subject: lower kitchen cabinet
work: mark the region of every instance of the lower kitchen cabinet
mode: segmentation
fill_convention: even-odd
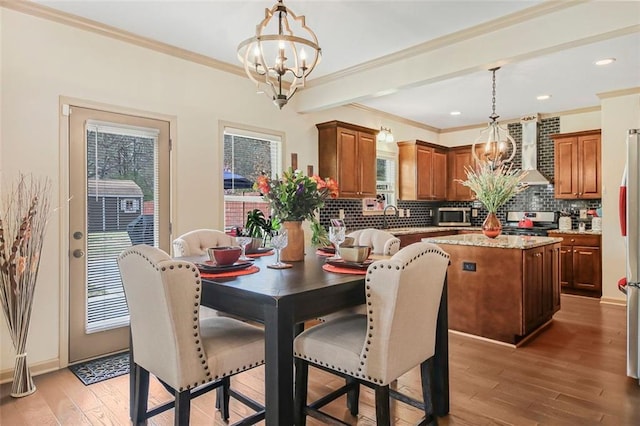
[[[560,309],[560,265],[559,256],[561,249],[559,244],[553,244],[524,251],[524,301],[524,329],[526,335],[534,330]]]
[[[601,270],[602,266],[601,253],[601,235],[586,235],[553,233],[552,236],[563,238],[561,249],[561,280],[562,292],[567,293],[595,297],[601,297],[602,293],[602,275]]]

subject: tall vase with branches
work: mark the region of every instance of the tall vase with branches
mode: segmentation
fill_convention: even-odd
[[[17,180],[9,190],[2,192],[0,208],[0,295],[2,307],[16,352],[16,357],[11,396],[18,397],[29,395],[36,390],[27,362],[26,346],[36,283],[38,274],[45,231],[50,212],[50,196],[51,184],[47,178],[37,178],[31,175],[20,174]]]

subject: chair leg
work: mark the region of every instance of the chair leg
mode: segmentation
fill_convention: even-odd
[[[187,390],[181,391],[176,391],[175,396],[175,411],[174,426],[185,426],[189,425],[190,417],[190,398],[191,400],[190,390]]]
[[[227,421],[229,420],[229,407],[230,395],[229,391],[230,385],[230,377],[228,376],[221,379],[223,385],[216,389],[217,394],[216,397],[216,407],[221,411],[221,415],[224,420]]]
[[[437,425],[437,420],[434,413],[433,396],[433,383],[432,379],[433,367],[433,358],[431,358],[420,364],[421,378],[422,392],[425,416],[425,420],[430,424],[433,419]]]
[[[358,381],[352,377],[347,376],[345,380],[347,385],[355,383],[355,387],[347,392],[347,406],[352,416],[357,416],[359,411],[359,394],[360,386]]]
[[[133,401],[134,406],[132,411],[133,415],[133,423],[136,425],[146,424],[146,420],[149,386],[149,372],[145,369],[134,363],[135,377]]]
[[[375,389],[376,417],[376,426],[391,426],[390,409],[389,385],[386,386],[376,386]]]
[[[298,357],[294,358],[295,374],[295,386],[294,409],[294,424],[297,426],[306,426],[306,418],[305,411],[307,400],[308,372],[308,363]]]

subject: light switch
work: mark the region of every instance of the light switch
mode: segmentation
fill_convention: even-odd
[[[343,219],[345,218],[345,214],[344,209],[339,209],[339,219]]]
[[[410,217],[410,209],[406,209],[406,217]]]

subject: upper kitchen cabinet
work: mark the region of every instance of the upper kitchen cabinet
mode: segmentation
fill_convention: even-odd
[[[573,133],[552,135],[555,142],[555,198],[562,199],[601,199],[601,130],[591,130]]]
[[[449,186],[447,192],[447,200],[454,201],[474,201],[474,195],[470,188],[463,185],[456,180],[467,180],[465,168],[473,166],[473,159],[471,150],[471,146],[466,146],[454,147],[449,150],[448,155]]]
[[[410,141],[398,142],[399,164],[399,180],[400,184],[399,199],[404,200],[445,200],[447,195],[447,184],[448,180],[447,167],[447,152],[445,148],[426,142],[416,140]]]
[[[337,180],[339,188],[339,198],[363,198],[376,196],[376,130],[338,121],[332,121],[324,123],[316,124],[319,134],[318,148],[319,156],[319,175],[323,177],[332,177]]]

